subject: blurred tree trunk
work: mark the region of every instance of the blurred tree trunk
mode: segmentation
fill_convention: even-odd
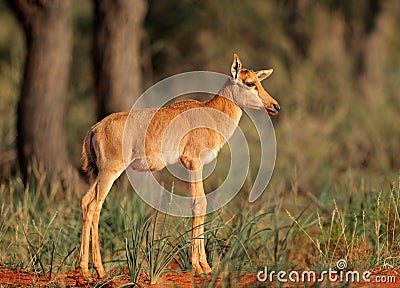
[[[95,30],[94,53],[95,84],[98,110],[98,116],[99,120],[112,113],[125,110],[129,110],[133,104],[135,99],[140,96],[142,79],[140,47],[142,35],[142,26],[147,8],[147,4],[145,0],[94,0],[95,8]]]
[[[57,176],[62,180],[72,175],[75,170],[69,160],[67,151],[65,122],[66,112],[67,90],[70,69],[72,42],[72,30],[70,16],[70,0],[38,0],[34,1],[26,0],[6,0],[23,26],[26,38],[27,52],[24,75],[18,108],[17,133],[17,143],[20,168],[26,179],[30,168],[34,169],[33,172],[46,173],[50,176]]]

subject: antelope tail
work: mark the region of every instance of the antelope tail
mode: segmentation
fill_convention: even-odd
[[[83,163],[82,170],[92,179],[98,176],[98,172],[99,172],[96,162],[96,154],[93,145],[93,141],[94,133],[93,129],[90,129],[85,138],[82,147],[82,157]]]

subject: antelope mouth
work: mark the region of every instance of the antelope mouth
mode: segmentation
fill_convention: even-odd
[[[278,111],[267,108],[268,109],[266,109],[269,115],[274,117],[278,116],[279,112]]]
[[[272,107],[268,106],[270,107],[265,107],[266,110],[269,115],[274,117],[278,115],[280,111],[280,106],[277,104],[273,104],[271,105]]]

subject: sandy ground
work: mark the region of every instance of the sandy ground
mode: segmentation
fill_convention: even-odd
[[[51,279],[37,274],[23,271],[13,271],[4,267],[0,267],[0,287],[87,287],[118,287],[130,282],[128,275],[120,275],[99,281],[95,279],[89,282],[83,278],[79,270],[70,271],[65,273],[60,273]],[[182,287],[186,288],[193,287],[199,287],[203,286],[207,287],[211,280],[199,277],[195,277],[189,272],[182,273],[174,272],[169,272],[163,274],[159,279],[157,284],[151,285],[149,279],[145,276],[141,277],[139,283],[141,287]],[[363,282],[344,286],[346,287],[396,287],[400,288],[400,270],[380,270],[373,271],[369,283]],[[264,287],[267,283],[258,282],[256,275],[242,275],[238,284],[237,279],[233,279],[232,282],[236,281],[239,287]],[[310,283],[307,285],[301,285],[304,283],[285,283],[282,287],[310,287],[314,286]],[[216,287],[231,287],[229,283],[221,277],[216,282]],[[343,283],[335,283],[330,287],[343,286]],[[314,285],[322,288],[321,283]],[[272,287],[279,283],[275,283]]]

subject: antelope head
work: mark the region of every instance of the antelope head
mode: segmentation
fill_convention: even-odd
[[[241,95],[236,95],[235,101],[239,106],[243,108],[245,107],[259,110],[265,108],[270,116],[277,116],[280,110],[280,107],[277,101],[269,95],[269,93],[265,90],[261,84],[261,81],[272,75],[273,69],[255,71],[242,68],[242,64],[237,54],[234,54],[233,62],[231,68],[231,76],[234,82],[239,85],[247,87],[251,93],[238,93]]]

